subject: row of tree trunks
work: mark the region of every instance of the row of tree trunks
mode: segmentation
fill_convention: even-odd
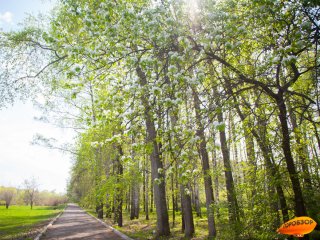
[[[93,166],[94,170],[95,182],[95,202],[97,217],[101,219],[103,218],[103,200],[100,195],[99,192],[101,182],[102,170],[102,159],[101,148],[99,147],[95,147],[94,152],[94,160],[95,164]],[[90,81],[89,83],[89,90],[91,105],[91,111],[92,125],[95,126],[96,124],[96,118],[95,103],[93,86],[92,85]]]
[[[226,183],[227,197],[228,204],[229,218],[231,224],[235,224],[236,225],[240,222],[239,209],[239,208],[236,196],[233,178],[232,173],[232,169],[230,160],[229,151],[227,144],[226,134],[224,129],[222,129],[218,132],[220,132],[220,138],[221,148],[224,166],[225,179]],[[222,111],[218,111],[218,120],[221,124],[222,123],[224,122],[223,115]],[[236,226],[235,229],[237,229]]]
[[[214,93],[216,102],[218,108],[217,113],[217,118],[220,125],[219,130],[222,157],[224,166],[225,180],[226,184],[227,196],[228,205],[229,219],[230,224],[232,224],[235,231],[235,236],[237,236],[240,234],[237,231],[240,221],[239,208],[235,190],[231,164],[229,150],[226,137],[225,128],[226,124],[223,115],[223,107],[220,102],[220,97],[215,89]]]
[[[200,139],[199,152],[201,158],[202,164],[202,168],[204,179],[205,190],[206,202],[207,213],[208,223],[209,239],[215,238],[217,232],[216,231],[215,221],[214,214],[214,200],[212,183],[211,174],[210,175],[211,170],[209,164],[209,158],[206,145],[206,140],[204,131],[204,127],[201,121],[202,117],[200,112],[201,112],[199,95],[195,87],[193,87],[192,92],[194,103],[194,107],[196,115],[197,123],[196,136]]]
[[[286,94],[289,88],[298,80],[301,75],[299,71],[297,66],[293,63],[290,65],[292,74],[285,76],[282,80],[286,83],[281,86],[280,83],[280,75],[281,74],[276,74],[277,87],[276,91],[275,91],[262,81],[261,81],[248,77],[230,63],[223,58],[219,56],[212,52],[206,52],[207,56],[213,60],[217,61],[224,67],[232,71],[239,78],[237,81],[244,84],[248,84],[255,87],[257,89],[261,89],[266,96],[273,100],[276,105],[276,108],[278,112],[278,118],[280,122],[281,128],[281,136],[282,134],[281,142],[282,148],[287,169],[291,183],[291,186],[294,194],[295,212],[295,216],[304,216],[307,214],[306,209],[304,198],[302,192],[299,177],[296,168],[292,153],[290,141],[291,140],[289,132],[288,121],[287,117],[288,117],[287,107],[285,101]],[[231,84],[228,78],[225,78],[224,81],[225,84],[231,85]],[[281,65],[277,65],[277,73],[280,71]]]
[[[289,220],[288,208],[282,187],[280,179],[280,175],[277,168],[272,160],[272,151],[268,148],[267,144],[270,142],[267,138],[266,129],[266,125],[263,119],[258,116],[258,130],[255,129],[254,124],[248,115],[244,114],[239,105],[238,100],[232,89],[231,84],[226,77],[225,82],[226,91],[229,95],[233,97],[235,105],[235,109],[239,116],[243,124],[243,128],[245,132],[246,138],[246,142],[247,154],[250,166],[250,168],[255,168],[255,164],[251,162],[254,156],[251,150],[252,140],[253,139],[249,140],[251,134],[255,138],[260,149],[263,157],[265,161],[266,170],[268,179],[275,179],[274,183],[275,186],[269,182],[268,191],[269,189],[270,208],[273,209],[273,212],[278,212],[278,202],[274,196],[274,187],[277,193],[284,222]],[[246,107],[250,110],[250,106],[247,103],[245,99],[241,99]],[[280,221],[276,220],[275,219],[274,226],[278,226]],[[252,208],[254,204],[252,201]]]
[[[180,182],[180,197],[181,201],[182,223],[182,231],[184,232],[185,238],[189,239],[190,238],[194,235],[194,223],[192,209],[191,195],[185,191],[190,189],[190,184],[184,182]],[[171,116],[172,127],[177,126],[178,118],[178,117],[177,113],[172,113]],[[181,162],[181,161],[175,152],[171,152],[172,156],[177,159],[176,160],[176,168],[175,175],[177,179],[178,164],[178,161]],[[175,133],[175,137],[178,143],[180,149],[183,149],[183,145],[180,137],[178,132],[174,131]],[[175,197],[175,201],[173,201],[172,206],[173,204],[173,212],[178,209],[178,199],[179,198]],[[182,173],[180,170],[179,174],[179,178],[182,179]],[[172,190],[174,189],[173,186],[173,181],[172,184]],[[174,198],[174,191],[172,196],[174,200]],[[173,173],[172,176],[173,178]]]
[[[281,126],[282,131],[282,146],[287,166],[287,170],[288,170],[294,194],[295,212],[296,216],[306,216],[307,213],[303,196],[300,183],[299,177],[297,173],[294,161],[292,155],[290,140],[289,130],[287,118],[287,108],[284,99],[282,90],[281,92],[280,90],[277,96],[276,101],[279,111],[279,118]]]

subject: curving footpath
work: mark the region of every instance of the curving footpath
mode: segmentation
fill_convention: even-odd
[[[69,204],[63,213],[52,225],[48,227],[46,232],[39,238],[42,240],[51,240],[82,239],[93,239],[100,240],[105,239],[122,240],[131,239],[111,228],[112,227],[107,227],[102,224],[96,219],[88,214],[78,206],[74,204]]]

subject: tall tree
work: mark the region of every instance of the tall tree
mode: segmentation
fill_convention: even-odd
[[[197,127],[196,136],[200,139],[199,148],[199,153],[201,158],[202,164],[202,169],[204,178],[205,190],[206,200],[207,216],[208,220],[209,238],[214,238],[216,235],[216,230],[214,214],[214,200],[212,183],[211,174],[210,176],[209,158],[206,146],[206,140],[204,131],[204,127],[201,121],[202,120],[200,104],[201,103],[199,97],[197,90],[193,87],[192,91],[194,102],[194,107],[196,115]]]

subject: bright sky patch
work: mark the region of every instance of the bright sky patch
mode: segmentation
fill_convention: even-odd
[[[0,13],[0,24],[5,23],[12,23],[13,21],[13,14],[9,11],[7,11],[3,13]]]

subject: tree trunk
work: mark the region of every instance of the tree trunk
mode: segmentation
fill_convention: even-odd
[[[196,116],[197,125],[196,136],[199,137],[200,141],[199,151],[202,162],[202,169],[204,177],[205,192],[206,200],[207,215],[208,221],[209,239],[213,239],[216,235],[216,231],[214,215],[214,198],[213,194],[212,181],[210,173],[209,160],[208,153],[206,147],[206,141],[205,137],[203,124],[201,122],[202,116],[201,118],[200,110],[201,112],[200,104],[200,100],[197,92],[195,88],[192,89],[193,93],[194,105]]]
[[[145,173],[146,177],[145,182],[145,192],[146,190],[145,197],[145,212],[146,220],[149,220],[149,175],[148,171],[149,171],[148,163],[146,161]]]
[[[135,197],[136,197],[135,204],[135,218],[138,219],[139,219],[140,207],[140,190],[139,183],[136,188],[136,192]]]
[[[250,134],[250,130],[247,130],[247,127],[252,128],[251,123],[250,125],[246,127],[247,126],[242,127],[244,128],[245,135],[244,133],[245,142],[247,157],[249,165],[249,169],[247,173],[247,178],[249,178],[250,187],[252,190],[249,199],[251,199],[251,203],[249,207],[251,209],[253,209],[255,205],[255,201],[256,189],[255,185],[256,183],[256,179],[257,165],[255,155],[254,144],[254,140],[252,134]]]
[[[202,217],[202,215],[200,201],[200,196],[198,183],[195,179],[194,181],[194,205],[197,217],[203,218]]]
[[[127,192],[126,190],[126,202],[125,200],[126,204],[125,209],[129,214],[131,211],[131,191],[130,186]]]
[[[103,203],[99,203],[99,205],[96,205],[96,210],[97,216],[99,219],[103,219]]]
[[[292,156],[290,142],[290,138],[287,119],[287,109],[284,100],[283,96],[283,92],[280,91],[277,96],[277,104],[279,111],[279,119],[281,124],[282,140],[282,147],[290,178],[294,194],[295,212],[295,216],[306,216],[307,214],[304,200],[298,175],[296,171],[294,161]]]
[[[283,221],[285,222],[289,220],[288,206],[287,205],[283,190],[281,184],[280,180],[279,182],[280,175],[274,163],[271,161],[272,151],[269,151],[269,150],[266,144],[268,142],[265,138],[265,133],[263,133],[259,134],[254,128],[251,128],[251,133],[257,141],[258,145],[262,152],[264,158],[267,171],[268,178],[272,179],[275,178],[276,180],[275,182],[277,194],[279,198],[280,205],[282,213]],[[235,104],[236,102],[235,107],[240,118],[243,123],[247,117],[242,113],[236,97],[233,92],[229,81],[226,81],[227,92],[233,97]],[[278,212],[277,207],[276,208],[274,207],[278,204],[274,204],[273,197],[269,200],[271,200],[271,208],[275,210],[274,211]],[[259,129],[261,126],[265,126],[265,124],[260,122],[260,119],[259,122]],[[271,183],[269,189],[270,189],[274,188],[272,184]]]
[[[130,210],[130,218],[131,220],[140,218],[139,217],[139,209],[140,211],[139,205],[139,201],[140,195],[139,197],[140,191],[140,187],[138,179],[139,170],[139,166],[137,161],[134,166],[134,169],[131,170],[132,175],[131,186],[131,191]],[[134,159],[134,155],[132,153],[132,159]]]
[[[181,204],[182,212],[183,220],[182,218],[183,223],[184,237],[188,239],[192,237],[194,233],[194,223],[192,211],[191,196],[185,192],[185,188],[183,184],[180,184],[181,200]]]
[[[154,200],[154,182],[152,177],[151,175],[151,179],[150,194],[150,212],[153,212]]]
[[[148,194],[148,192],[146,188],[146,161],[144,157],[143,164],[143,180],[142,199],[143,211],[146,212],[146,194]]]
[[[232,116],[232,112],[230,110],[229,113],[229,121],[228,119],[229,127],[229,140],[230,138],[229,148],[227,143],[226,145],[229,150],[229,159],[230,157],[230,152],[233,152],[233,160],[234,158],[233,167],[234,165],[233,174],[234,172],[233,177],[234,184],[241,184],[241,173],[242,169],[243,168],[239,167],[239,159],[241,159],[241,149],[240,152],[240,158],[238,155],[238,144],[237,144],[235,124]],[[215,95],[217,99],[220,97],[216,92],[215,94]],[[219,104],[221,108],[220,100],[219,98]],[[217,90],[215,90],[216,91],[217,93]]]
[[[287,203],[285,197],[280,180],[281,180],[280,174],[275,164],[272,160],[272,150],[268,148],[265,144],[268,141],[263,133],[259,135],[255,130],[252,130],[252,133],[256,139],[260,149],[261,149],[263,157],[265,161],[267,176],[270,180],[275,179],[274,183],[275,185],[276,191],[278,196],[281,209],[283,221],[285,222],[289,220],[289,215]],[[273,195],[273,188],[274,188],[273,184],[269,184],[269,195],[271,202],[271,209],[272,209],[277,212],[278,210],[277,204],[274,200]]]
[[[315,122],[312,121],[313,129],[314,127],[314,132],[317,142],[318,150],[320,150],[320,137],[318,131],[318,127],[317,127]]]
[[[312,193],[313,195],[311,178],[307,161],[307,157],[308,155],[306,145],[302,143],[301,135],[302,133],[299,128],[297,123],[295,114],[290,106],[289,104],[289,114],[291,122],[295,140],[297,145],[297,152],[302,169],[303,173],[302,177],[303,177],[306,189],[309,191],[308,195]]]
[[[135,197],[135,192],[134,188],[136,187],[134,185],[135,183],[133,178],[132,180],[130,194],[130,220],[136,219],[135,218],[135,201],[134,203]]]
[[[183,182],[180,182],[180,192],[181,200],[182,222],[182,231],[183,231],[185,235],[183,236],[187,239],[189,239],[193,236],[194,232],[194,223],[192,209],[191,197],[189,193],[190,193],[191,184],[187,184]],[[176,140],[178,144],[180,149],[183,149],[183,145],[180,136],[179,138],[179,133],[175,132]],[[177,125],[178,117],[176,113],[171,115],[172,126],[176,126]],[[178,209],[177,205],[177,202],[178,198],[173,196],[178,196],[173,193],[172,197],[174,201],[173,202],[173,212]],[[176,184],[178,184],[178,164],[177,160],[175,166],[176,164],[175,168]],[[180,170],[179,174],[179,178],[182,179],[182,174]],[[173,173],[172,175],[172,190],[173,188]],[[186,187],[189,191],[188,195],[186,192]],[[172,152],[172,155],[175,156],[175,152]],[[180,161],[182,160],[177,157],[175,158],[179,159]],[[175,216],[175,213],[172,215]]]
[[[175,225],[175,221],[176,203],[175,195],[174,191],[175,193],[174,184],[174,178],[172,173],[171,175],[171,188],[172,192],[171,190],[172,206],[172,227],[176,226]]]
[[[179,186],[178,181],[178,166],[176,162],[175,171],[175,190],[176,188],[175,195],[175,211],[179,211],[179,195],[178,190]]]
[[[288,103],[289,109],[289,114],[292,125],[292,128],[294,133],[294,137],[297,145],[296,149],[302,169],[302,178],[304,181],[304,191],[305,189],[304,195],[306,198],[306,202],[308,210],[309,216],[316,220],[317,222],[318,218],[317,216],[318,214],[319,205],[318,202],[319,202],[316,198],[314,194],[316,191],[313,187],[311,175],[309,169],[309,163],[308,165],[309,160],[308,147],[304,142],[303,139],[307,139],[307,137],[305,133],[301,129],[303,125],[299,128],[297,123],[296,116],[291,107]]]
[[[165,181],[165,177],[163,169],[163,165],[162,161],[160,157],[159,146],[157,142],[157,135],[154,121],[152,115],[152,110],[148,101],[148,98],[146,94],[142,94],[141,99],[143,105],[145,109],[144,115],[145,119],[148,138],[148,144],[152,144],[153,151],[150,156],[151,162],[151,169],[152,179],[155,180],[154,185],[154,198],[156,207],[157,217],[157,236],[166,236],[170,235],[170,231],[168,215],[166,198]],[[147,82],[146,75],[139,66],[135,69],[139,78],[141,87],[146,87],[148,83]]]
[[[122,181],[123,175],[123,166],[120,160],[121,156],[123,156],[123,151],[121,146],[118,146],[117,149],[118,149],[118,153],[116,157],[116,161],[115,161],[117,173],[116,171],[116,181],[117,185],[116,189],[115,206],[115,214],[114,218],[120,228],[121,226],[122,228],[123,224],[122,210],[123,200],[123,187],[121,186],[120,185]]]
[[[234,228],[237,229],[237,226],[240,221],[239,210],[239,208],[237,200],[235,191],[231,165],[230,161],[229,150],[227,145],[227,141],[225,132],[224,128],[220,128],[222,129],[219,129],[220,137],[221,148],[224,165],[225,178],[226,184],[227,196],[228,204],[229,216],[229,220],[231,224],[235,224]],[[218,111],[217,116],[220,123],[224,123],[223,115],[222,111]],[[238,236],[238,232],[236,230],[236,236]]]
[[[212,162],[213,166],[214,178],[214,195],[216,206],[216,213],[218,218],[220,217],[219,202],[219,175],[215,171],[218,167],[217,155],[215,143],[214,142],[213,155]],[[215,139],[215,133],[213,133],[212,136],[213,139]]]

